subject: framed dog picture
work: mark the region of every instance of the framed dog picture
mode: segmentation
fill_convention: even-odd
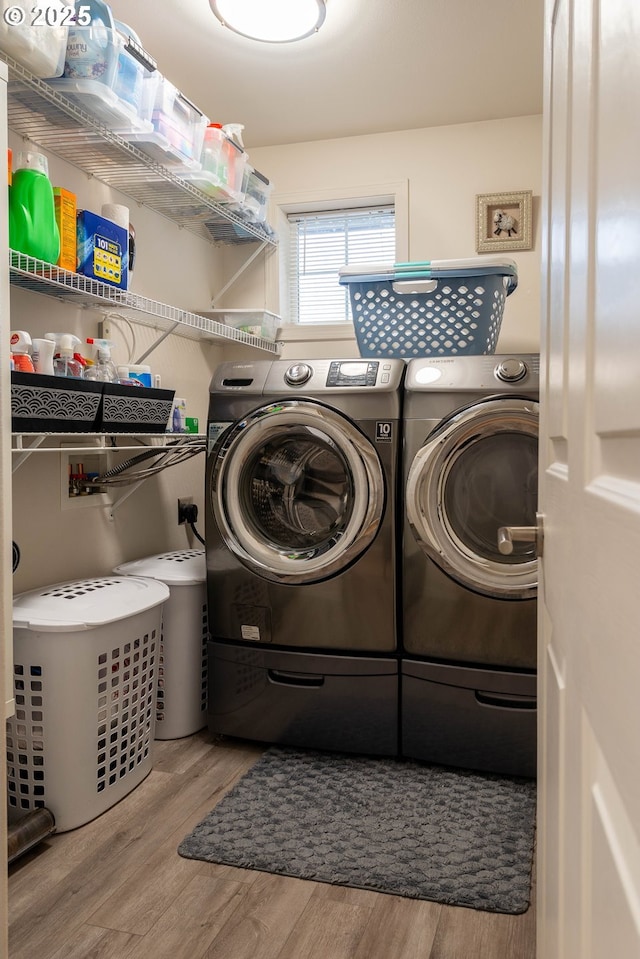
[[[478,253],[498,252],[512,250],[528,250],[532,248],[532,191],[476,195],[476,225],[477,235],[476,248]]]

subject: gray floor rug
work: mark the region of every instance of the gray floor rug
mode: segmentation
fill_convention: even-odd
[[[536,782],[424,764],[400,759],[369,758],[274,747],[269,749],[180,845],[177,852],[184,857],[488,911],[515,914],[526,911],[529,905],[535,822]]]

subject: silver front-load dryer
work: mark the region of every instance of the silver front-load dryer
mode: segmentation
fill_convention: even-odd
[[[396,509],[399,470],[401,385],[405,367],[401,361],[326,360],[223,363],[214,374],[210,391],[206,485],[206,539],[210,642],[209,728],[217,733],[284,744],[382,754],[397,754]]]
[[[539,361],[538,354],[455,357],[410,361],[405,382],[403,471],[402,646],[401,752],[406,756],[467,767],[530,776],[535,775],[536,728],[536,602],[538,571],[535,538],[537,493]]]

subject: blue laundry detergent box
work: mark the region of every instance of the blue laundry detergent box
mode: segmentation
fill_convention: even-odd
[[[77,216],[77,273],[124,290],[128,289],[128,231],[112,221],[86,210],[79,210]]]

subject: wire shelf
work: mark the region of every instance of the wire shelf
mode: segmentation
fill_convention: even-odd
[[[60,453],[114,453],[145,450],[151,448],[161,450],[170,447],[185,447],[201,450],[205,448],[206,438],[205,434],[154,433],[129,433],[125,434],[111,433],[56,433],[12,432],[11,452],[16,453]]]
[[[271,246],[278,245],[275,236],[239,216],[201,191],[118,135],[27,70],[5,53],[0,51],[0,58],[6,62],[9,70],[8,101],[8,125],[13,131],[88,173],[110,186],[208,241],[235,244],[260,241]]]
[[[194,455],[206,449],[206,436],[202,434],[183,434],[167,433],[163,434],[131,433],[124,434],[112,433],[83,433],[11,432],[11,451],[14,455],[12,463],[12,473],[16,473],[33,454],[48,453],[80,454],[84,456],[97,454],[141,452],[156,449],[160,455],[163,451],[192,450]]]
[[[209,338],[237,342],[277,354],[279,348],[275,342],[239,330],[203,316],[135,294],[69,271],[15,251],[10,251],[10,279],[12,285],[32,292],[55,297],[63,301],[93,309],[108,309],[144,326],[198,340]]]

